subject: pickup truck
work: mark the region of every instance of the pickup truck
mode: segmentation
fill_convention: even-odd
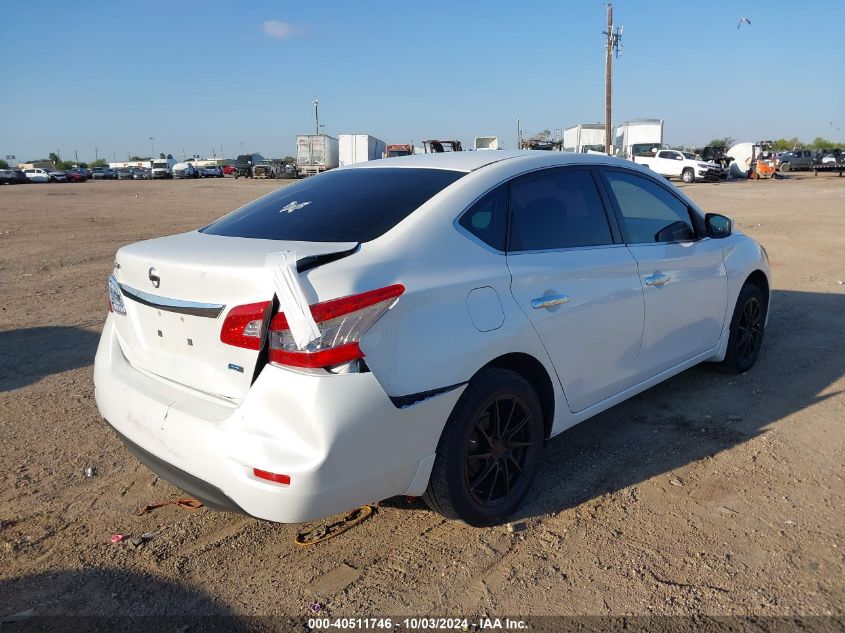
[[[686,183],[691,183],[697,180],[717,180],[721,178],[722,169],[717,163],[700,161],[694,154],[675,150],[658,150],[654,153],[641,154],[633,156],[633,161],[646,167],[667,178],[679,177]]]

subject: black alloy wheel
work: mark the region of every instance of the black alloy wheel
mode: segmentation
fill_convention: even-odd
[[[767,310],[767,298],[759,287],[747,281],[739,293],[733,314],[730,327],[730,334],[725,358],[721,365],[723,369],[732,373],[742,373],[751,369],[756,362],[761,349],[764,336]]]
[[[750,297],[743,307],[738,325],[736,345],[737,359],[742,363],[746,363],[756,357],[762,342],[763,330],[763,308],[760,301],[757,297]]]
[[[485,367],[471,379],[455,405],[440,438],[428,486],[423,497],[428,506],[449,519],[458,519],[474,526],[488,526],[502,522],[515,511],[525,497],[537,472],[542,455],[545,430],[543,411],[535,389],[523,376],[515,372],[495,367]]]
[[[525,403],[516,396],[500,396],[493,399],[477,416],[465,452],[465,483],[472,498],[481,505],[493,507],[507,502],[512,489],[516,489],[525,470],[530,447],[540,439],[532,437],[530,419],[532,414]]]

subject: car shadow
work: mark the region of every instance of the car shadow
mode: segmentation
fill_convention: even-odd
[[[845,330],[842,326],[842,316],[845,312],[845,294],[800,292],[775,290],[772,296],[772,305],[763,346],[755,368],[743,375],[724,374],[711,364],[701,364],[552,438],[546,445],[541,469],[525,502],[515,518],[528,518],[568,509],[604,494],[614,492],[732,448],[764,433],[770,425],[839,393],[827,389],[845,374]]]
[[[14,390],[36,382],[47,376],[91,365],[94,360],[100,333],[77,326],[39,326],[37,327],[0,331],[0,392]]]
[[[167,580],[126,570],[89,568],[78,570],[60,570],[0,580],[0,627],[4,631],[147,631],[158,633],[165,631],[255,631],[258,623],[238,616],[224,603],[186,582],[175,583]]]

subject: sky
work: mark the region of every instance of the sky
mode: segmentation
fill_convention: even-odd
[[[57,151],[63,159],[90,161],[97,155],[110,160],[155,153],[232,157],[243,150],[274,158],[294,153],[296,134],[314,133],[313,99],[319,99],[319,119],[326,133],[369,133],[391,143],[418,142],[426,138],[456,138],[469,148],[475,136],[496,135],[504,147],[515,148],[517,117],[525,134],[604,120],[604,4],[601,0],[505,1],[346,2],[327,0],[308,2],[108,2],[72,3],[56,0],[4,3],[0,33],[5,62],[0,85],[0,154],[27,161]],[[613,124],[636,118],[664,118],[666,143],[700,145],[715,137],[729,136],[742,141],[784,138],[845,140],[845,88],[841,68],[845,4],[837,0],[787,1],[712,0],[708,3],[664,0],[615,0],[614,24],[624,27],[622,56],[614,60]],[[752,22],[736,28],[743,16]]]

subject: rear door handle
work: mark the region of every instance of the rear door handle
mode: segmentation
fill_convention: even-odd
[[[533,299],[531,303],[533,309],[543,309],[567,303],[570,299],[570,297],[566,295],[553,295]]]
[[[670,276],[663,274],[655,274],[645,278],[646,285],[653,286],[662,286],[670,281]]]

